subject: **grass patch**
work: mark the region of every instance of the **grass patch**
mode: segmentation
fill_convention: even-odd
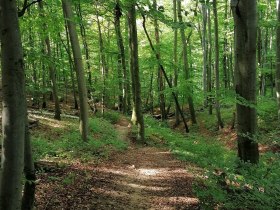
[[[217,167],[221,167],[227,163],[227,162],[231,162],[233,164],[234,153],[225,148],[222,143],[218,141],[214,138],[206,138],[198,133],[192,133],[185,135],[174,131],[165,124],[150,117],[145,117],[146,128],[146,135],[150,144],[159,145],[163,145],[168,146],[177,157],[181,160],[191,162],[201,167],[210,167],[208,166]]]
[[[96,115],[98,118],[102,118],[106,120],[112,124],[116,124],[120,119],[121,114],[119,112],[110,110],[105,110],[105,113],[104,111],[103,116],[101,112],[97,112]]]
[[[72,158],[79,159],[86,161],[93,159],[100,158],[106,158],[113,151],[121,151],[127,149],[127,143],[122,140],[118,138],[118,135],[111,123],[104,119],[95,118],[89,120],[89,138],[88,142],[82,141],[78,128],[79,127],[78,122],[71,124],[67,129],[59,128],[60,135],[53,136],[53,133],[45,133],[48,132],[52,132],[52,129],[47,129],[44,134],[42,131],[33,133],[32,138],[32,144],[34,152],[34,156],[36,160],[46,158],[51,158],[74,159]]]

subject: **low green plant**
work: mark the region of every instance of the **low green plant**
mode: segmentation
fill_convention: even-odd
[[[208,170],[198,181],[195,188],[195,191],[200,200],[202,206],[206,209],[213,209],[219,207],[223,209],[238,209],[242,206],[242,209],[248,209],[271,210],[280,208],[280,203],[279,199],[280,195],[280,184],[279,180],[280,170],[280,163],[279,155],[271,154],[266,154],[261,158],[261,162],[257,165],[253,165],[249,163],[242,163],[237,161],[234,167],[230,166],[221,168],[219,171],[215,170]]]
[[[106,119],[108,121],[113,124],[116,124],[120,119],[120,113],[116,112],[117,111],[105,110],[105,113],[104,111],[103,116],[101,112],[97,112],[96,115],[97,117]]]
[[[46,135],[33,136],[32,141],[35,159],[36,160],[44,158],[50,158],[57,157],[61,158],[66,159],[78,158],[84,161],[88,161],[93,158],[104,158],[108,157],[112,150],[121,151],[127,149],[127,143],[121,139],[119,139],[118,135],[114,127],[111,123],[104,119],[98,118],[94,118],[89,120],[89,137],[87,142],[82,141],[80,134],[77,128],[70,130],[62,131],[58,139],[53,140],[46,137]]]

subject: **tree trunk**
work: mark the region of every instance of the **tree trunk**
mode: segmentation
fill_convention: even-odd
[[[157,69],[158,75],[158,85],[159,97],[159,101],[161,116],[162,116],[161,119],[162,120],[164,121],[166,118],[165,101],[165,97],[163,92],[164,90],[164,85],[163,74],[159,66],[158,67],[158,71]],[[158,21],[156,16],[155,15],[154,20],[155,35],[156,45],[156,50],[159,57],[159,60],[161,56],[160,53],[160,45],[159,30],[159,26]],[[153,8],[156,12],[157,10],[157,1],[155,0],[153,0]]]
[[[219,102],[220,94],[220,89],[219,70],[219,48],[218,23],[217,7],[217,3],[216,0],[213,0],[213,11],[214,15],[215,41],[215,65],[216,87],[216,93],[215,106],[216,110],[217,122],[219,128],[223,128],[224,127],[223,122],[221,117],[220,108],[220,100]]]
[[[106,103],[106,79],[108,72],[108,68],[106,60],[105,53],[104,45],[102,35],[102,31],[100,22],[99,17],[97,5],[96,6],[97,14],[96,14],[98,30],[99,43],[100,57],[101,57],[102,71],[103,88],[102,93],[102,114],[104,114],[104,111]]]
[[[32,210],[34,206],[35,196],[35,185],[36,177],[34,163],[32,152],[30,137],[29,126],[28,116],[26,111],[25,135],[24,152],[24,169],[25,179],[23,195],[22,200],[22,204],[21,209],[24,210]]]
[[[275,79],[276,93],[278,108],[278,118],[280,121],[280,3],[278,2],[277,19],[278,22],[276,36],[276,70]]]
[[[182,16],[181,1],[182,0],[178,0],[178,6],[177,4],[178,12],[178,18],[180,25],[181,38],[183,49],[183,60],[185,76],[186,82],[189,82],[190,78],[190,74],[188,64],[187,46],[185,32],[185,27]],[[196,124],[196,119],[194,106],[193,101],[191,87],[189,83],[187,86],[188,87],[187,90],[188,98],[187,96],[190,111],[191,119],[193,124]]]
[[[49,60],[49,70],[52,87],[52,95],[54,99],[55,107],[55,112],[54,119],[59,120],[61,120],[60,114],[61,114],[58,97],[58,92],[56,80],[56,75],[54,66],[54,62],[52,58],[52,54],[51,49],[49,36],[48,34],[44,37],[44,41],[46,46],[47,51],[46,53],[45,48],[43,48],[44,54],[46,54]],[[40,11],[43,17],[43,4],[42,0],[39,4]],[[44,22],[43,27],[43,31],[47,31],[47,26]]]
[[[256,43],[257,21],[256,0],[240,0],[236,2],[232,0],[232,7],[235,25],[235,87],[238,101],[237,106],[237,123],[238,145],[238,155],[240,159],[246,162],[258,163],[259,157],[258,144],[256,140],[257,121],[256,120]]]
[[[76,8],[77,14],[80,19],[79,24],[80,28],[80,32],[82,39],[84,50],[86,61],[87,70],[88,80],[88,97],[91,98],[92,90],[92,78],[91,71],[90,58],[90,54],[87,39],[85,26],[83,22],[83,18],[81,8],[80,1],[79,1],[76,6]]]
[[[68,56],[69,65],[70,71],[71,82],[73,95],[74,101],[74,109],[78,110],[79,109],[78,104],[78,102],[76,94],[75,79],[74,70],[74,66],[72,57],[70,47],[69,32],[66,20],[65,22],[66,39],[66,41],[67,45],[64,44],[64,46],[67,52]]]
[[[144,121],[142,112],[141,91],[141,87],[139,75],[139,71],[138,50],[138,43],[137,32],[136,19],[135,0],[129,2],[128,13],[128,20],[129,28],[130,40],[129,44],[130,46],[130,63],[131,75],[132,83],[133,105],[133,110],[135,114],[133,119],[132,120],[138,127],[138,134],[137,139],[142,142],[146,141],[145,140],[145,138]]]
[[[67,23],[69,31],[70,40],[72,48],[77,78],[78,88],[79,93],[80,111],[80,130],[82,137],[83,140],[86,141],[88,140],[88,116],[87,91],[85,79],[84,70],[82,59],[81,51],[75,24],[73,21],[74,18],[73,13],[70,2],[69,0],[62,0],[63,13],[64,13],[66,20],[67,18]]]
[[[122,34],[121,33],[121,28],[120,19],[122,15],[122,13],[119,0],[116,0],[115,13],[115,28],[117,39],[118,48],[119,52],[119,61],[121,65],[122,71],[120,79],[122,84],[122,94],[123,92],[122,99],[122,107],[123,113],[127,113],[128,109],[128,95],[127,90],[128,92],[129,87],[127,79],[127,73],[126,60],[125,51]]]
[[[22,176],[24,161],[24,146],[25,128],[26,110],[25,87],[25,77],[23,65],[23,54],[22,50],[21,37],[18,20],[18,12],[17,5],[15,0],[0,0],[0,26],[1,58],[2,80],[2,91],[3,95],[2,100],[3,107],[2,112],[2,130],[3,134],[1,174],[0,175],[0,210],[17,210],[21,209],[22,191]]]
[[[210,9],[209,5],[207,9],[208,13],[208,17],[207,15],[208,23],[208,39],[209,43],[208,56],[208,62],[207,67],[208,65],[207,72],[207,84],[208,98],[207,103],[208,101],[209,110],[208,110],[210,115],[212,115],[213,111],[213,103],[212,86],[212,36],[211,29],[212,31],[211,22],[210,13]]]
[[[207,61],[208,55],[208,45],[207,28],[207,23],[208,17],[207,19],[208,14],[207,11],[206,4],[204,1],[202,4],[203,28],[202,38],[203,56],[203,85],[204,101],[204,105],[206,106],[208,105],[207,101],[208,97],[207,90],[207,82],[208,64],[208,59]]]
[[[178,30],[176,26],[174,29],[174,53],[173,51],[174,56],[173,61],[174,59],[174,78],[173,87],[176,88],[177,88],[178,84],[178,49]],[[173,0],[173,10],[174,22],[176,25],[177,21],[177,0]],[[180,122],[179,115],[180,117],[180,114],[178,108],[175,103],[175,125],[173,126],[178,126]],[[178,97],[178,91],[175,92],[177,99]]]
[[[162,64],[161,63],[160,57],[158,55],[154,47],[150,37],[147,30],[146,25],[146,19],[144,14],[142,10],[141,14],[143,19],[143,25],[144,31],[149,42],[151,48],[154,53],[158,63],[159,67],[160,67],[164,77],[170,89],[171,87],[172,89],[172,84],[168,77]],[[185,118],[181,108],[179,104],[178,99],[175,92],[173,91],[172,90],[172,95],[173,97],[178,110],[182,118],[185,128],[186,133],[190,132]],[[141,12],[141,9],[140,10]]]

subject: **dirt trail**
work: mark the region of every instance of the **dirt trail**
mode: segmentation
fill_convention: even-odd
[[[193,194],[192,189],[193,174],[186,169],[186,165],[175,159],[169,151],[153,147],[145,146],[141,146],[130,143],[128,150],[122,153],[115,154],[109,158],[107,162],[92,166],[86,165],[86,166],[78,164],[71,167],[71,173],[75,173],[75,184],[62,189],[61,187],[53,188],[53,192],[56,198],[52,198],[46,191],[50,191],[50,186],[39,191],[45,190],[45,199],[49,201],[48,205],[44,204],[37,206],[40,209],[99,209],[103,210],[118,209],[129,210],[152,209],[199,209],[198,200]],[[121,137],[129,142],[128,135],[130,128],[129,123],[126,119],[122,119],[115,127]],[[69,174],[69,169],[61,174]],[[56,199],[56,203],[50,199]],[[58,180],[57,185],[60,185]],[[38,196],[44,196],[39,194]]]

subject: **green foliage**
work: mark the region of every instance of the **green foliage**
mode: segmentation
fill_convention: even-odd
[[[219,206],[224,209],[237,209],[241,207],[244,209],[264,209],[262,210],[276,209],[280,209],[280,203],[279,199],[280,193],[280,185],[279,181],[280,169],[279,154],[267,154],[261,158],[261,161],[259,165],[252,165],[249,163],[244,163],[236,162],[233,168],[230,164],[218,170],[208,170],[199,180],[196,186],[196,192],[201,202],[202,206],[206,209],[212,209]]]
[[[120,119],[120,113],[116,112],[117,111],[105,110],[104,115],[103,113],[103,116],[101,112],[97,112],[96,115],[96,116],[100,118],[102,117],[108,121],[112,124],[116,124]]]
[[[194,190],[200,201],[203,209],[237,209],[241,207],[244,209],[258,209],[262,210],[271,209],[280,209],[280,204],[279,200],[280,194],[280,184],[279,180],[280,172],[280,154],[266,153],[261,155],[260,162],[258,165],[236,161],[236,152],[230,150],[224,147],[223,143],[217,140],[216,135],[204,134],[201,129],[210,130],[216,127],[216,120],[215,115],[210,116],[207,112],[202,112],[197,115],[205,128],[195,126],[191,126],[191,133],[186,135],[175,132],[166,124],[149,117],[145,118],[147,138],[152,145],[163,145],[168,146],[175,155],[181,160],[192,163],[204,169],[197,177],[196,182],[194,186]],[[259,99],[259,102],[263,102],[258,104],[259,122],[263,121],[262,126],[268,121],[275,117],[275,113],[268,113],[275,109],[275,103],[266,99],[263,101]],[[226,125],[231,122],[234,108],[222,108],[222,115]],[[278,135],[279,140],[280,133],[274,128],[278,127],[269,123],[271,126],[269,132],[274,138]],[[262,134],[264,138],[268,139],[268,134],[263,132]]]
[[[160,143],[161,144],[163,143],[168,146],[177,157],[182,160],[186,161],[191,162],[201,167],[221,167],[229,162],[233,164],[234,153],[228,150],[223,147],[222,143],[213,138],[205,137],[199,133],[195,133],[194,130],[198,128],[192,126],[192,131],[190,134],[186,135],[176,132],[169,128],[165,124],[155,120],[149,117],[146,117],[145,120],[147,128],[146,130],[148,142],[153,142],[156,144]]]

